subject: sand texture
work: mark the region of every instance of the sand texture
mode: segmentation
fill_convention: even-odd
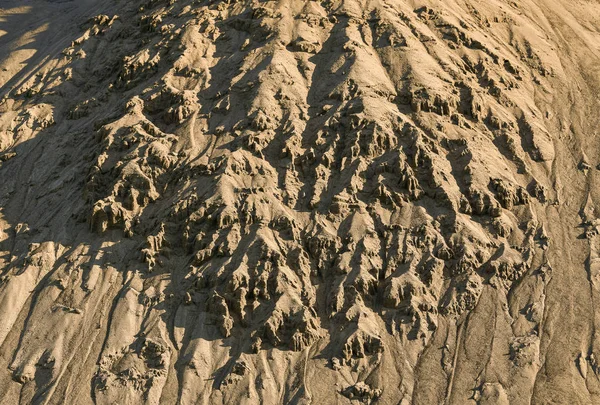
[[[456,405],[600,404],[600,3],[596,0],[272,0],[0,0],[0,404],[143,404]]]

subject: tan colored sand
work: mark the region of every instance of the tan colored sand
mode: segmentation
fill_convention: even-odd
[[[515,2],[360,0],[302,1],[94,1],[4,0],[0,10],[0,404],[493,404],[600,404],[599,364],[600,296],[600,157],[600,3],[592,1],[530,0]]]

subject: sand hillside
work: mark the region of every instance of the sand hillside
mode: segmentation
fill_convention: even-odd
[[[0,404],[397,404],[600,404],[600,3],[596,0],[424,0],[235,0],[0,0]]]

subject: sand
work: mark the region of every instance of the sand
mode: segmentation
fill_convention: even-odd
[[[526,0],[513,2],[460,0],[198,1],[3,0],[0,7],[0,404],[593,404],[600,403],[600,311],[600,96],[600,3],[594,1]]]

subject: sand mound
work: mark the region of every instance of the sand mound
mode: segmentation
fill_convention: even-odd
[[[600,403],[596,301],[600,299],[599,181],[600,5],[587,1],[531,0],[516,2],[358,0],[304,1],[6,1],[0,10],[0,376],[0,403],[192,404],[461,404]]]

